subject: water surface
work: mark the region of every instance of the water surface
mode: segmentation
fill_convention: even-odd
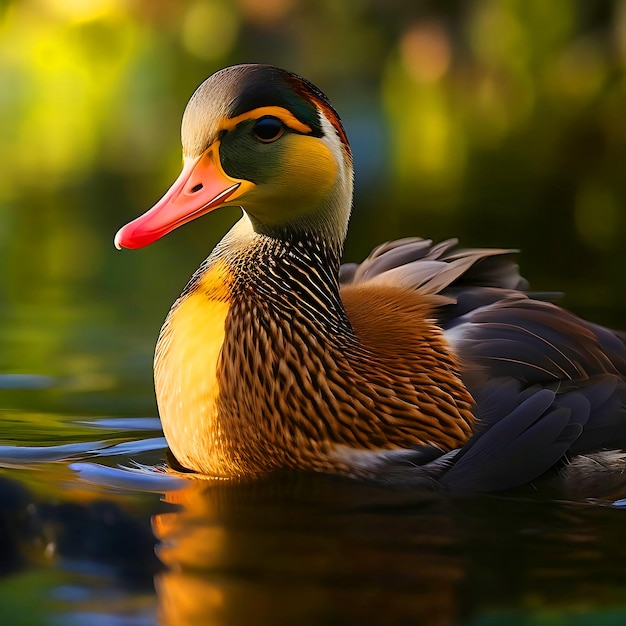
[[[287,474],[249,482],[187,480],[164,473],[165,447],[154,406],[151,381],[151,330],[129,318],[122,322],[106,315],[102,306],[68,311],[42,310],[5,319],[3,340],[7,359],[0,381],[2,428],[0,438],[0,604],[4,610],[3,624],[100,625],[210,625],[373,624],[482,625],[503,624],[619,624],[626,620],[626,543],[623,539],[626,511],[607,502],[562,502],[529,492],[503,497],[458,497],[395,491],[331,477]]]

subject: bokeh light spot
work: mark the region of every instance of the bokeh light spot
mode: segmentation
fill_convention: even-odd
[[[198,1],[189,7],[185,15],[182,26],[182,37],[185,48],[192,54],[200,59],[212,60],[227,55],[235,44],[238,32],[237,18],[228,4],[219,0]]]
[[[96,20],[107,16],[113,13],[117,13],[120,8],[120,4],[119,0],[39,0],[39,4],[44,8],[55,14],[61,19],[66,22],[78,22]]]
[[[412,25],[403,35],[400,42],[401,55],[405,69],[411,78],[417,82],[431,83],[440,80],[445,74],[450,66],[451,54],[450,42],[446,31],[439,22],[429,20]]]
[[[290,12],[294,6],[296,0],[237,0],[239,10],[242,16],[253,22],[262,23],[272,23],[284,18]]]

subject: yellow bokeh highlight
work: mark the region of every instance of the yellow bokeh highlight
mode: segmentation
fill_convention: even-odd
[[[5,85],[10,84],[10,95],[3,100],[3,115],[11,120],[11,124],[3,124],[0,133],[0,156],[11,174],[0,182],[0,196],[6,196],[16,184],[31,187],[55,187],[87,172],[97,158],[103,133],[119,83],[135,50],[135,42],[130,23],[120,18],[115,3],[98,2],[98,12],[78,11],[78,4],[73,11],[56,18],[29,12],[15,5],[7,11],[0,30],[0,61],[6,68]]]
[[[472,50],[477,57],[490,65],[499,64],[504,60],[511,64],[524,65],[528,60],[528,54],[529,48],[526,42],[526,34],[519,17],[510,7],[511,2],[501,2],[497,0],[485,0],[477,2],[470,16],[468,23],[468,34]]]
[[[121,0],[39,0],[37,3],[42,10],[46,10],[67,22],[75,22],[90,21],[105,18],[121,10],[122,3]]]
[[[182,25],[182,38],[184,46],[190,53],[199,58],[209,60],[213,60],[229,53],[236,42],[238,31],[238,21],[231,4],[221,0],[201,0],[192,4],[185,13]]]
[[[394,159],[393,170],[399,184],[412,187],[417,183],[428,188],[448,187],[462,177],[465,167],[465,134],[453,112],[445,90],[436,82],[418,84],[409,77],[404,62],[400,59],[391,63],[385,77],[384,92]]]

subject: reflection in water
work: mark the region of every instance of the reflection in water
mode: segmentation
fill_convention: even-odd
[[[479,497],[454,499],[439,495],[426,497],[383,491],[366,485],[324,477],[288,475],[250,483],[193,482],[182,491],[169,493],[165,500],[179,505],[180,509],[155,516],[152,527],[161,543],[156,552],[167,569],[156,577],[160,616],[165,625],[213,624],[459,624],[483,614],[506,610],[514,614],[552,609],[583,612],[596,605],[626,603],[626,550],[622,542],[623,513],[608,507],[566,504],[547,501]]]
[[[149,517],[164,506],[156,495],[146,493],[158,478],[157,492],[180,485],[180,479],[139,469],[140,462],[152,466],[163,457],[164,439],[157,436],[158,421],[147,419],[114,418],[73,420],[71,416],[39,415],[23,411],[14,413],[12,421],[4,416],[0,453],[0,592],[0,624],[57,624],[61,625],[109,623],[155,624],[153,578],[160,565],[154,554],[155,541],[149,522]],[[41,445],[25,445],[34,424],[41,434]],[[101,440],[88,442],[95,427]],[[55,445],[54,441],[75,439],[82,441]],[[125,470],[113,467],[121,464],[133,466]],[[6,620],[6,614],[15,616],[18,621]],[[97,458],[101,463],[86,462],[88,458]]]
[[[163,472],[164,443],[156,418],[88,417],[82,411],[58,416],[20,411],[4,417],[0,467],[0,603],[25,619],[24,623],[50,623],[64,626],[102,623],[180,626],[380,625],[479,626],[573,623],[586,625],[602,623],[596,612],[610,610],[613,623],[626,623],[626,551],[623,536],[625,510],[600,504],[556,502],[554,494],[521,492],[509,497],[451,497],[445,494],[412,494],[332,477],[301,474],[280,474],[257,481],[199,481]]]
[[[560,623],[575,615],[578,624],[598,624],[596,611],[610,609],[615,623],[626,621],[626,548],[623,541],[624,510],[606,505],[562,502],[526,492],[507,497],[452,497],[446,494],[400,492],[335,477],[288,473],[253,481],[203,481],[174,476],[154,467],[163,450],[155,455],[160,438],[142,436],[113,446],[108,432],[105,447],[95,446],[90,453],[102,462],[76,461],[49,472],[55,466],[37,450],[31,470],[50,481],[55,496],[36,495],[13,481],[0,482],[0,581],[25,582],[17,595],[0,585],[0,604],[19,598],[19,609],[32,621],[35,611],[29,599],[35,591],[46,601],[37,605],[56,625],[107,623],[186,626],[427,624],[431,626],[525,625]],[[22,576],[30,572],[45,575],[43,584]],[[11,475],[28,476],[27,465]],[[51,446],[48,453],[56,455],[61,446]],[[139,422],[137,426],[152,427],[154,422]]]
[[[0,608],[0,623],[9,626],[13,624],[88,624],[109,623],[122,616],[150,615],[153,611],[153,578],[160,565],[154,555],[154,537],[146,516],[139,515],[137,506],[129,507],[119,499],[94,493],[76,499],[40,498],[19,482],[0,475]]]
[[[167,624],[199,624],[203,615],[209,624],[254,624],[331,623],[336,617],[366,624],[385,616],[386,623],[430,616],[431,623],[451,623],[458,616],[454,601],[455,589],[463,575],[463,559],[455,547],[458,531],[454,518],[446,514],[448,504],[380,490],[365,485],[323,477],[287,475],[256,483],[201,482],[166,498],[182,505],[181,511],[159,515],[154,520],[155,531],[162,544],[157,553],[167,568],[157,583],[162,619]]]

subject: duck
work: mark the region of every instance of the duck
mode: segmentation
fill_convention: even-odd
[[[622,484],[626,463],[626,334],[584,320],[558,305],[553,294],[531,292],[516,263],[514,249],[461,248],[455,239],[438,242],[413,236],[381,244],[360,264],[340,263],[353,202],[353,164],[351,148],[342,121],[326,95],[304,77],[267,64],[241,64],[217,71],[195,90],[184,111],[181,128],[183,171],[152,209],[122,227],[115,236],[116,248],[141,249],[177,228],[222,207],[239,207],[243,214],[190,279],[163,323],[154,354],[154,381],[159,414],[173,465],[183,472],[217,479],[252,478],[280,470],[314,472],[425,489],[491,492],[531,485],[546,476],[576,485],[603,474]]]

